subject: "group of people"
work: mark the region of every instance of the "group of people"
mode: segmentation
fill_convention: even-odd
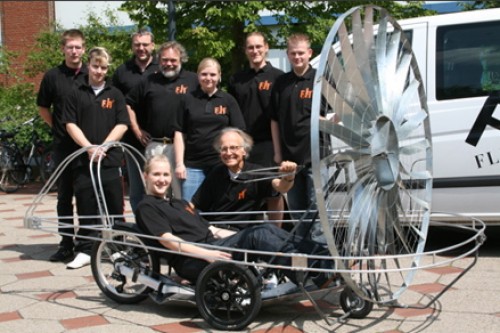
[[[76,198],[78,216],[96,216],[98,201],[92,188],[91,171],[99,162],[107,209],[110,215],[123,215],[124,199],[121,170],[123,158],[127,167],[130,204],[139,224],[151,233],[161,237],[218,244],[214,239],[224,239],[244,231],[248,242],[254,236],[262,241],[262,234],[268,234],[260,247],[269,248],[268,243],[287,237],[278,225],[262,225],[230,224],[220,228],[192,225],[200,222],[189,222],[189,215],[196,216],[195,220],[238,221],[249,219],[243,212],[262,210],[264,203],[271,219],[281,220],[285,204],[282,194],[287,193],[289,209],[300,211],[312,208],[315,202],[311,172],[310,123],[314,70],[309,63],[312,53],[308,36],[296,33],[287,39],[287,53],[292,69],[288,74],[273,67],[267,60],[269,46],[264,35],[258,31],[247,35],[245,47],[249,68],[231,76],[227,93],[220,89],[221,66],[215,58],[205,58],[200,62],[196,74],[181,67],[187,60],[187,52],[181,44],[175,41],[164,42],[155,53],[154,35],[143,28],[132,35],[132,58],[117,68],[111,81],[105,79],[112,58],[104,48],[94,47],[88,53],[88,64],[84,64],[85,38],[79,30],[71,29],[62,33],[61,48],[65,58],[62,64],[48,71],[41,82],[37,100],[40,114],[52,130],[56,165],[80,147],[87,147],[87,153],[79,157],[61,176],[58,183],[57,212],[60,217],[60,231],[63,235],[57,252],[50,257],[50,261],[69,261],[67,268],[78,268],[90,264],[90,229],[80,228],[75,236],[69,232],[73,214],[72,197]],[[251,175],[248,171],[276,165],[283,176],[264,181],[245,182]],[[104,149],[99,145],[114,141],[122,141],[134,147],[148,159],[145,166],[141,157],[123,153],[122,149],[110,146]],[[240,214],[199,217],[198,212],[242,212]],[[195,273],[183,263],[173,266],[188,278]],[[214,258],[228,258],[230,254],[218,251],[209,255]],[[165,241],[163,245],[174,249],[176,242]],[[80,224],[93,224],[93,219],[80,219]],[[193,247],[194,254],[202,250]]]

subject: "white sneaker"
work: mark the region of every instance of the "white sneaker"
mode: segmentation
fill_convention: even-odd
[[[91,261],[91,259],[90,255],[83,253],[78,253],[73,261],[72,261],[66,265],[66,268],[69,269],[76,269],[89,265]]]

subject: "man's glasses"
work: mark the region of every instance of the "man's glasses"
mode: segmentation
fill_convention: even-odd
[[[134,48],[135,47],[139,47],[141,46],[145,47],[147,47],[152,43],[133,43]]]
[[[244,146],[223,146],[219,148],[219,152],[223,153],[230,152],[234,152],[243,147]]]

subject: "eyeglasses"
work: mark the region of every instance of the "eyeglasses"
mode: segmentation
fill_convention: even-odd
[[[145,47],[147,47],[152,43],[133,43],[134,48],[135,47],[139,47],[141,46]]]
[[[243,147],[244,146],[224,146],[219,148],[219,152],[223,153],[230,152],[234,152]]]

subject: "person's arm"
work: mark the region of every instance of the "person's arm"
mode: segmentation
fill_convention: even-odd
[[[282,156],[280,140],[280,134],[279,125],[277,121],[273,120],[271,120],[271,132],[274,151],[274,162],[278,164],[282,163]]]
[[[274,189],[278,192],[283,193],[281,194],[288,192],[293,186],[295,177],[295,173],[297,168],[297,164],[293,162],[287,161],[283,161],[279,167],[279,171],[283,173],[289,173],[291,174],[280,178],[276,178],[272,180],[272,185]]]
[[[84,147],[89,147],[93,145],[86,137],[80,127],[73,123],[66,123],[66,129],[68,133],[71,137],[79,146]],[[98,161],[101,155],[103,159],[106,156],[105,151],[96,147],[92,147],[87,150],[88,155],[90,160],[94,155],[94,162]]]
[[[231,254],[229,253],[217,250],[204,248],[194,244],[190,244],[184,243],[184,240],[176,236],[171,233],[164,233],[161,237],[160,243],[164,246],[169,249],[177,252],[189,254],[193,254],[202,257],[200,258],[209,262],[213,262],[220,259],[228,260],[232,258]]]
[[[117,124],[111,131],[108,135],[104,141],[105,144],[105,142],[118,141],[122,138],[124,134],[127,130],[128,129],[127,125],[123,124]]]
[[[140,128],[139,123],[138,125],[137,117],[135,112],[130,105],[127,105],[127,109],[129,116],[131,125],[130,126],[131,129],[133,133],[140,143],[144,146],[148,144],[151,139],[151,138],[150,134],[146,131]]]
[[[184,142],[183,133],[179,131],[175,131],[174,136],[174,141],[173,146],[174,144],[175,164],[175,176],[179,179],[186,179],[186,169],[184,163],[184,158],[185,146]]]
[[[39,114],[42,119],[51,127],[53,126],[52,119],[52,114],[49,109],[45,107],[39,106]]]

